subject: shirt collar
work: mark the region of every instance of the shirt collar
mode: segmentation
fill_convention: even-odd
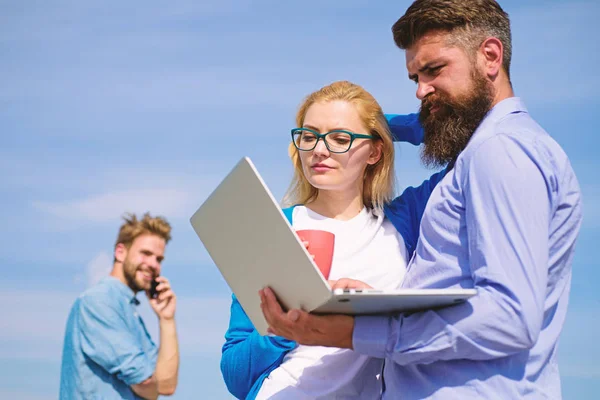
[[[503,100],[496,104],[487,114],[484,118],[480,126],[492,124],[505,117],[510,114],[521,113],[526,113],[528,112],[522,100],[518,97],[511,97]],[[482,129],[477,129],[477,131]]]
[[[140,304],[140,303],[132,289],[123,283],[118,279],[112,276],[109,276],[104,279],[106,283],[118,290],[119,293],[129,301],[129,303],[133,304],[136,306]]]
[[[489,132],[489,128],[495,125],[498,121],[511,114],[522,113],[526,113],[528,112],[522,100],[518,97],[511,97],[503,100],[496,104],[486,115],[474,133],[469,143],[470,144],[474,142],[474,138],[487,132]]]
[[[518,97],[510,97],[501,101],[494,106],[490,111],[486,117],[486,119],[498,120],[505,116],[510,114],[524,112],[528,112],[522,100]]]

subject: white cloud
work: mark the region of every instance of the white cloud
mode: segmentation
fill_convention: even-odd
[[[36,209],[52,216],[69,221],[83,221],[93,223],[113,222],[125,212],[143,213],[149,211],[154,215],[168,216],[169,219],[189,217],[194,206],[199,206],[199,199],[189,192],[179,189],[168,189],[141,189],[109,193],[93,196],[78,200],[72,200],[60,202],[53,202],[33,201],[32,206]]]
[[[30,215],[37,217],[32,225],[37,231],[48,232],[67,232],[95,226],[120,226],[122,216],[126,213],[134,213],[138,215],[148,212],[154,216],[160,215],[166,218],[174,228],[182,223],[187,226],[190,217],[217,186],[229,170],[218,167],[219,174],[203,173],[193,176],[184,172],[179,175],[174,167],[157,174],[150,166],[146,169],[136,168],[122,168],[118,173],[120,179],[114,179],[114,171],[110,168],[98,170],[96,179],[90,181],[74,170],[70,176],[64,177],[72,186],[69,198],[63,190],[55,195],[59,200],[33,200],[29,202],[29,210],[36,211]],[[45,171],[41,171],[34,177],[26,178],[31,182],[37,182],[41,195],[51,193],[52,187],[56,182],[50,177],[56,172],[51,169]],[[218,163],[214,163],[214,168],[210,171],[216,171]]]
[[[18,189],[33,185],[37,186],[41,195],[48,195],[59,182],[65,181],[70,185],[69,192],[60,190],[53,196],[60,200],[34,200],[29,202],[30,210],[35,211],[36,221],[32,226],[37,230],[56,232],[66,232],[88,226],[107,225],[118,226],[122,215],[127,212],[140,213],[149,212],[153,215],[162,215],[173,225],[183,222],[187,228],[191,216],[234,166],[237,161],[222,158],[215,161],[204,159],[193,166],[193,170],[209,171],[194,175],[188,172],[191,166],[174,165],[159,171],[154,168],[126,167],[116,170],[112,168],[97,169],[95,179],[91,180],[85,177],[85,171],[70,170],[50,167],[45,169],[37,168],[37,162],[23,163],[32,174],[24,173],[24,183],[17,179],[8,180],[7,185]],[[286,153],[282,152],[283,156],[275,162],[263,158],[256,160],[256,164],[265,180],[269,182],[270,189],[280,197],[287,186],[292,172]],[[281,173],[288,170],[289,176]],[[39,212],[44,218],[38,219]],[[67,197],[67,193],[75,193]]]
[[[92,286],[97,283],[103,278],[107,276],[110,273],[113,262],[113,259],[108,252],[102,251],[95,256],[86,266],[86,272],[87,282],[88,286]]]
[[[95,168],[93,180],[88,168],[75,168],[70,165],[74,160],[58,165],[43,166],[38,160],[15,160],[15,173],[2,180],[5,185],[12,190],[19,190],[34,187],[33,195],[39,198],[27,201],[28,210],[37,211],[35,223],[31,225],[44,231],[68,231],[87,225],[95,225],[107,223],[118,225],[123,214],[128,212],[139,213],[149,212],[153,215],[161,215],[170,220],[187,220],[213,190],[234,165],[223,158],[215,161],[204,159],[185,163],[177,162],[164,166],[158,166],[154,163],[132,166],[128,165],[99,167]],[[8,160],[0,161],[0,167],[12,165],[13,157],[8,156]],[[40,213],[47,218],[41,219],[37,218]]]
[[[70,308],[78,294],[74,293],[66,293],[62,291],[17,291],[3,286],[0,291],[0,303],[10,305],[3,312],[4,327],[0,330],[0,341],[8,340],[57,341],[61,341],[65,325]]]

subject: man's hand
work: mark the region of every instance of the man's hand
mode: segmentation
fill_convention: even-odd
[[[336,281],[334,280],[329,280],[328,282],[332,289],[332,290],[339,289],[372,289],[371,286],[361,281],[347,278],[343,278]]]
[[[152,308],[155,312],[160,320],[171,320],[174,318],[176,307],[176,297],[170,286],[169,280],[162,276],[159,276],[155,279],[160,283],[157,287],[158,297],[155,299],[150,298],[149,292],[145,292],[149,298],[149,302]]]
[[[352,349],[352,337],[354,325],[354,318],[350,316],[340,315],[316,316],[297,309],[291,310],[286,313],[283,311],[274,294],[270,288],[266,288],[258,292],[261,299],[261,308],[264,316],[269,325],[269,333],[284,337],[304,345],[322,346],[344,348]]]

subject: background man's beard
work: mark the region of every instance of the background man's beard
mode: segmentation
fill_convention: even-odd
[[[491,107],[493,100],[493,87],[484,76],[475,71],[472,76],[474,88],[468,96],[456,99],[452,99],[444,93],[434,94],[427,97],[422,101],[419,118],[424,130],[424,145],[421,152],[421,159],[424,165],[433,168],[444,167],[464,150],[471,137]],[[438,107],[434,114],[430,113],[431,107]]]
[[[137,271],[139,266],[136,266],[126,260],[124,263],[123,268],[124,272],[124,276],[127,282],[127,285],[136,293],[144,289],[138,285],[135,279]]]

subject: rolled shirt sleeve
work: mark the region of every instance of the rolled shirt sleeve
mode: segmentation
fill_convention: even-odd
[[[128,385],[138,384],[151,377],[154,373],[156,354],[147,354],[136,336],[120,311],[114,304],[110,304],[102,299],[84,296],[80,303],[79,324],[81,328],[81,344],[83,353],[98,365]]]

